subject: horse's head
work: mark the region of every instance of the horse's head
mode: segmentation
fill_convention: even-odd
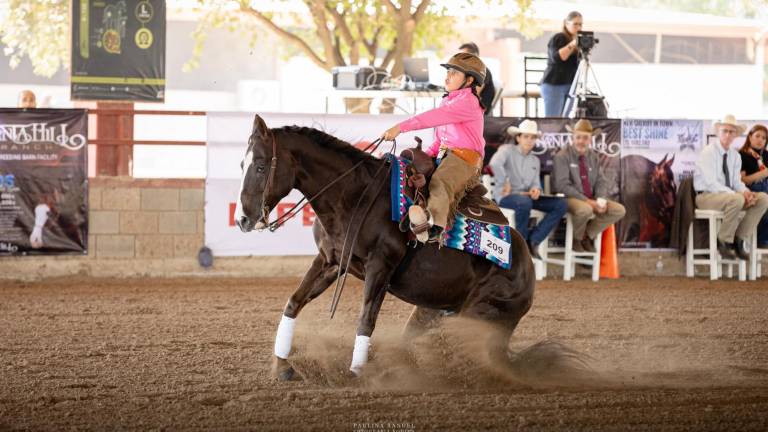
[[[665,216],[669,213],[670,218],[674,208],[676,196],[676,183],[674,178],[674,174],[671,168],[674,161],[674,155],[668,161],[666,155],[654,168],[651,177],[651,188],[652,196],[657,200],[660,214]]]
[[[294,188],[295,178],[295,162],[287,150],[279,147],[275,134],[266,125],[262,118],[256,114],[254,121],[245,156],[241,163],[241,183],[235,215],[235,222],[244,233],[255,229],[262,229],[268,226],[268,216],[271,209]]]

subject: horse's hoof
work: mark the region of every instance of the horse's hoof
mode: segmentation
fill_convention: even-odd
[[[295,370],[291,367],[289,367],[289,368],[279,372],[277,375],[277,379],[280,381],[290,381],[294,378],[295,374]]]
[[[278,357],[274,357],[272,368],[272,374],[274,378],[280,381],[289,381],[295,378],[295,371],[294,369],[287,360]]]

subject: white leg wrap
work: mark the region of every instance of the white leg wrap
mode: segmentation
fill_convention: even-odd
[[[351,366],[350,369],[354,374],[359,376],[368,359],[368,353],[370,342],[370,337],[358,335],[355,340]]]
[[[291,349],[295,323],[295,319],[283,315],[279,324],[276,337],[274,351],[276,356],[283,359],[287,359]]]

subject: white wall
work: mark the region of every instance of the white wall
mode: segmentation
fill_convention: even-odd
[[[762,73],[755,65],[682,65],[660,64],[597,64],[593,66],[598,81],[609,103],[612,116],[639,118],[720,118],[726,113],[732,113],[738,118],[761,118],[763,114],[762,91]]]

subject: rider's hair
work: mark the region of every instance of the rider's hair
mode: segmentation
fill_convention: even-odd
[[[479,83],[477,79],[473,76],[473,81],[470,85],[472,94],[478,99],[478,102],[482,110],[485,111],[487,107],[485,107],[480,96],[479,95],[479,90],[480,86],[484,83]]]

